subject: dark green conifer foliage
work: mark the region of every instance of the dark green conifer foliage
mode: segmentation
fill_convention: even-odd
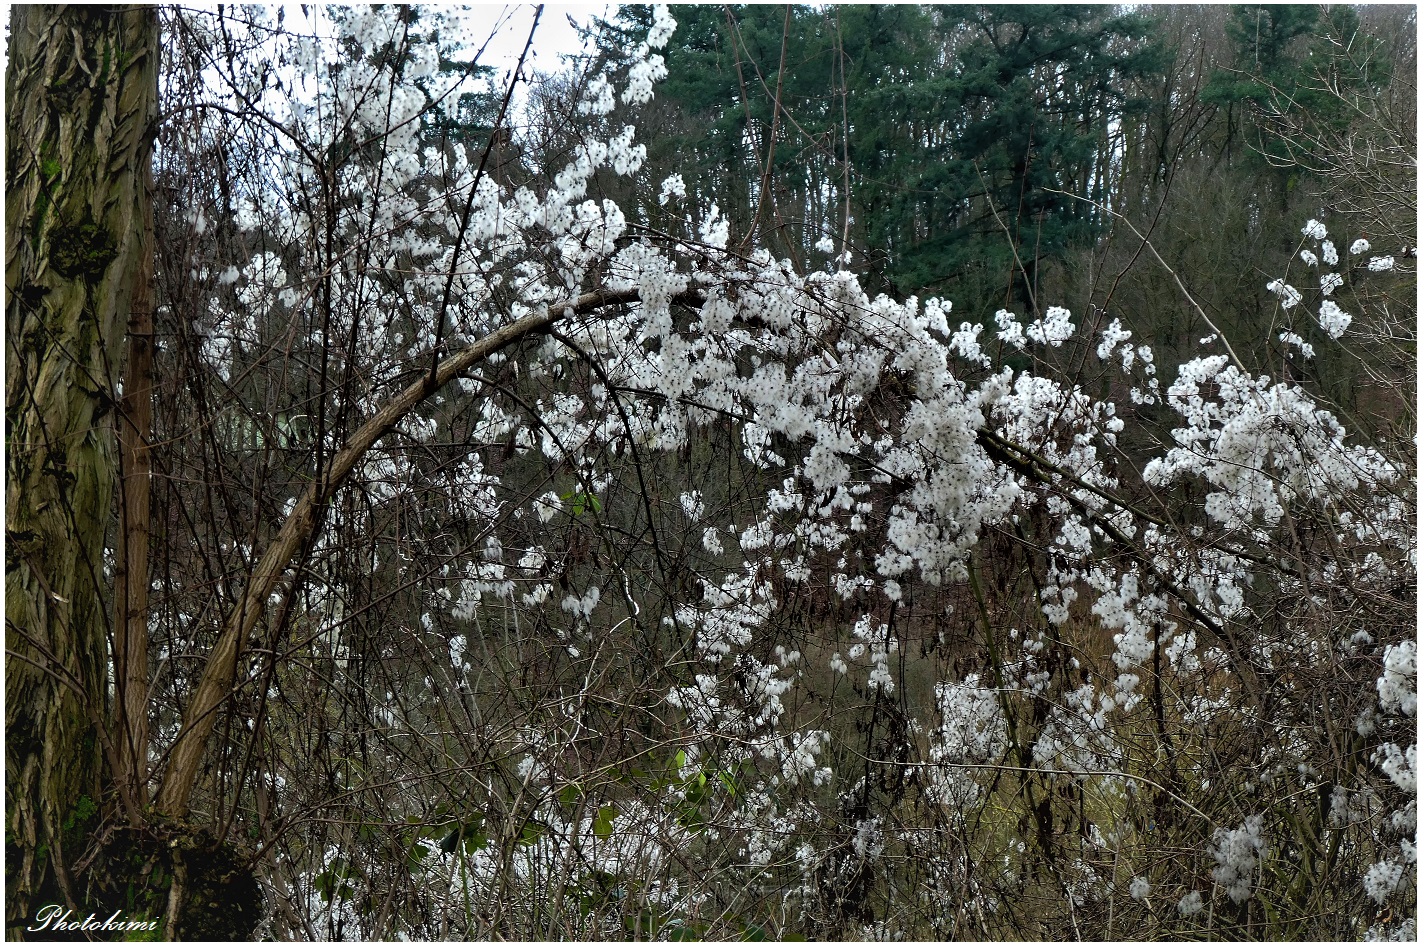
[[[1317,130],[1339,133],[1347,128],[1355,114],[1350,98],[1378,94],[1390,78],[1391,67],[1380,54],[1381,43],[1360,29],[1360,15],[1349,6],[1334,6],[1326,10],[1307,5],[1242,5],[1233,7],[1225,29],[1234,49],[1233,67],[1217,71],[1203,93],[1204,102],[1229,107],[1231,133],[1236,132],[1273,167],[1293,169],[1284,179],[1295,181],[1303,165],[1312,163],[1301,136],[1280,133],[1284,122],[1302,122]]]
[[[1061,6],[968,6],[929,8],[931,48],[922,52],[921,75],[887,76],[862,96],[854,142],[861,140],[863,127],[897,142],[877,180],[862,183],[889,195],[886,210],[872,228],[869,241],[897,254],[898,267],[886,275],[891,286],[904,292],[949,289],[948,282],[979,270],[1027,304],[1037,261],[1091,240],[1102,222],[1091,204],[1057,193],[1064,190],[1100,203],[1107,199],[1110,124],[1144,108],[1128,91],[1130,82],[1161,67],[1164,56],[1149,37],[1148,20],[1136,14],[1107,16],[1104,7]],[[1016,255],[1026,272],[1017,274]]]
[[[846,231],[856,267],[869,275],[872,287],[898,295],[959,290],[961,297],[1029,302],[1037,262],[1093,239],[1102,222],[1092,205],[1056,193],[1064,189],[1100,202],[1107,199],[1110,125],[1144,106],[1128,92],[1135,80],[1162,67],[1164,56],[1151,38],[1148,18],[1090,6],[953,6],[863,5],[820,8],[748,5],[676,7],[679,29],[667,53],[670,75],[660,94],[693,122],[660,143],[680,156],[691,193],[732,213],[735,237],[752,230],[776,252],[799,259],[822,237],[832,238],[837,254]],[[648,8],[625,5],[607,34],[610,51],[646,26]],[[694,179],[723,180],[726,193],[710,193]],[[778,87],[782,112],[773,120]]]

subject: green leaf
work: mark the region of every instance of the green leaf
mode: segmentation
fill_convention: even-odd
[[[668,929],[669,939],[676,941],[689,941],[702,940],[706,931],[706,925],[700,923],[691,925],[682,925]]]
[[[614,818],[617,814],[617,810],[610,804],[599,808],[593,827],[594,834],[601,839],[607,839],[612,835]]]
[[[570,503],[571,515],[577,517],[582,515],[587,511],[595,513],[601,512],[602,505],[597,496],[582,492],[573,492],[562,495],[561,500]]]
[[[313,886],[324,902],[330,902],[332,893],[335,886],[335,879],[330,871],[324,871],[317,874],[313,877]]]
[[[626,931],[631,937],[636,936],[644,940],[652,939],[656,935],[666,922],[666,918],[648,909],[644,909],[636,914],[625,915],[623,919]]]
[[[527,821],[522,828],[516,843],[525,846],[529,846],[535,844],[544,832],[544,827],[533,821]]]

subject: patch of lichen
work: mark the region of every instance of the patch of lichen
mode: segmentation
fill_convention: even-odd
[[[250,854],[233,845],[216,841],[206,829],[187,839],[192,846],[183,853],[188,869],[188,878],[177,930],[182,938],[190,940],[226,940],[249,939],[264,914],[264,899],[253,872]]]
[[[84,220],[77,223],[58,226],[49,236],[49,265],[58,274],[69,279],[83,279],[89,283],[98,282],[118,254],[118,244],[109,231],[91,220]]]

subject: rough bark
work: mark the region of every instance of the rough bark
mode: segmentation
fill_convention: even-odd
[[[157,101],[158,27],[154,8],[21,6],[12,6],[6,80],[6,391],[7,431],[6,662],[7,928],[15,936],[43,898],[74,897],[66,868],[98,813],[105,770],[114,749],[104,727],[108,689],[104,538],[112,513],[116,475],[111,410],[116,370],[130,305],[144,194],[142,170],[148,166]]]

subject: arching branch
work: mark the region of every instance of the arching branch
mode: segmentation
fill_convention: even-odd
[[[321,477],[309,484],[249,577],[244,595],[225,623],[186,710],[183,726],[173,748],[157,802],[159,810],[174,819],[187,816],[193,786],[220,706],[232,691],[242,647],[263,615],[267,601],[296,556],[319,527],[318,512],[367,453],[421,403],[457,377],[502,349],[544,332],[560,319],[638,300],[638,290],[592,291],[565,305],[556,304],[518,320],[487,335],[439,363],[437,370],[416,380],[361,426],[334,456]],[[688,293],[677,301],[698,303],[698,294]]]

